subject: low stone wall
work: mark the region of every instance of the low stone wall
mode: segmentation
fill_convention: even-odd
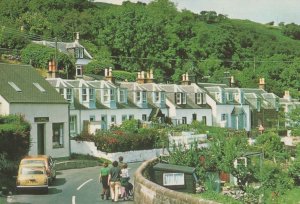
[[[183,193],[175,191],[168,189],[156,184],[145,178],[149,172],[147,171],[158,162],[158,158],[154,158],[143,163],[137,170],[134,175],[134,203],[139,204],[141,203],[146,204],[217,204],[217,202],[211,201],[206,200],[194,197],[190,194]]]
[[[108,153],[99,151],[93,142],[79,141],[71,140],[71,149],[72,153],[84,154],[106,159],[112,161],[118,160],[119,156],[123,156],[124,158],[124,162],[139,162],[151,159],[151,158],[160,156],[161,155],[167,154],[167,150],[165,149],[154,149],[148,150],[132,151],[122,152]]]

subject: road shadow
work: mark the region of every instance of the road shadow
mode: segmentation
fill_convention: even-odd
[[[56,178],[51,185],[52,186],[60,186],[65,184],[66,183],[66,179],[64,178]]]
[[[61,189],[53,188],[49,188],[48,192],[48,196],[50,193],[51,195],[56,194],[62,193],[62,190]]]
[[[63,173],[59,171],[56,171],[56,175],[62,175]]]

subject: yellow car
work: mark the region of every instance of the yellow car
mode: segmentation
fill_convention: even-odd
[[[41,190],[45,193],[49,192],[48,191],[48,179],[45,167],[40,166],[28,165],[20,165],[19,167],[17,179],[16,183],[17,191],[20,192],[20,190],[24,189],[28,189]]]
[[[21,160],[20,165],[28,165],[41,166],[45,167],[48,178],[49,184],[53,182],[53,179],[54,181],[56,177],[56,173],[55,164],[52,158],[52,157],[45,155],[38,155],[34,156],[27,156]]]

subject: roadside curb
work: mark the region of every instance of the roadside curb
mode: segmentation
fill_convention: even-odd
[[[71,161],[56,162],[56,169],[57,171],[61,170],[74,169],[79,168],[83,168],[90,167],[99,166],[99,162],[98,161],[88,160],[69,160]]]

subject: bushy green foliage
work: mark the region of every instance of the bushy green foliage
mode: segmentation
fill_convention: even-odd
[[[5,186],[9,189],[13,191],[15,182],[14,182],[13,178],[17,173],[18,163],[23,156],[27,155],[30,147],[30,142],[29,138],[30,134],[30,127],[29,123],[25,121],[23,117],[14,115],[10,115],[8,116],[0,116],[0,179],[0,186]]]

